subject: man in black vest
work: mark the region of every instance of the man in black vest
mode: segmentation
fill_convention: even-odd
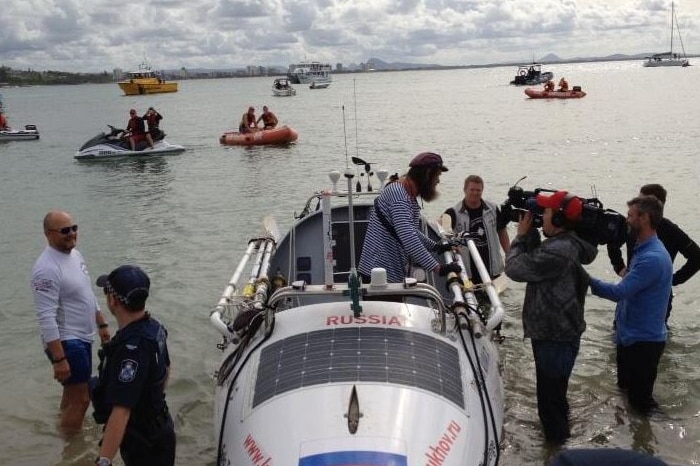
[[[488,271],[491,279],[498,277],[503,271],[504,261],[500,253],[499,243],[505,254],[510,250],[510,240],[506,227],[510,220],[509,216],[496,204],[482,198],[484,183],[482,177],[475,175],[469,175],[464,182],[464,197],[462,201],[444,212],[451,217],[453,231],[460,233],[468,233],[473,240]],[[482,281],[474,262],[470,260],[467,248],[460,248],[463,258],[467,273],[474,284],[481,284]]]

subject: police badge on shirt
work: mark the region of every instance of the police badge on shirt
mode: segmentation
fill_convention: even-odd
[[[129,383],[133,381],[137,373],[138,366],[137,362],[131,359],[126,359],[121,362],[119,371],[118,380],[123,383]]]

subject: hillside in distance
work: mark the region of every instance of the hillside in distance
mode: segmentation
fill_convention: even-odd
[[[480,65],[470,65],[448,66],[437,64],[421,64],[402,62],[387,62],[379,58],[374,57],[368,59],[366,63],[371,65],[370,68],[377,71],[405,70],[418,69],[461,68],[495,67],[502,66],[520,65],[530,63],[529,59],[515,62],[503,62]],[[612,61],[641,60],[653,54],[651,52],[632,55],[616,54],[605,56],[562,58],[552,52],[535,60],[535,62],[545,64],[591,62]],[[346,68],[349,70],[359,70],[363,66],[352,63]]]

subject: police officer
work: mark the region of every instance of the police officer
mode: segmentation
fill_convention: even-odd
[[[145,303],[149,294],[150,280],[144,271],[136,266],[124,265],[97,279],[97,285],[103,288],[109,310],[116,318],[119,329],[112,340],[105,345],[100,356],[99,377],[93,390],[94,417],[97,423],[106,423],[95,465],[111,465],[118,448],[126,466],[143,465],[156,466],[170,466],[174,464],[176,442],[173,424],[165,399],[165,388],[169,373],[170,361],[166,342],[167,330],[145,310]]]

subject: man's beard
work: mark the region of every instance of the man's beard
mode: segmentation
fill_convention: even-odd
[[[636,226],[628,224],[628,233],[631,237],[636,238],[639,236],[640,230]]]
[[[431,202],[439,197],[439,193],[436,186],[428,186],[420,188],[419,195],[425,202]]]

